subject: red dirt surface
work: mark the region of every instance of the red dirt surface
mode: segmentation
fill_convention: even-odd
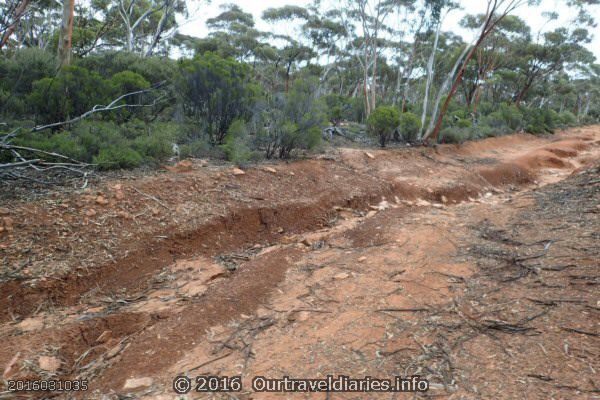
[[[246,389],[234,398],[325,398],[325,394],[267,394],[249,391],[251,376],[317,378],[328,374],[383,377],[418,374],[430,380],[431,390],[422,397],[459,398],[592,398],[598,391],[597,371],[599,366],[597,271],[598,225],[598,190],[579,193],[578,188],[596,188],[600,127],[578,128],[546,139],[522,134],[430,149],[423,148],[380,150],[339,149],[317,159],[247,169],[243,174],[229,167],[213,167],[194,161],[150,177],[132,180],[108,180],[92,188],[0,207],[0,258],[4,263],[0,275],[0,366],[4,379],[35,378],[88,379],[91,390],[74,396],[84,398],[176,398],[170,383],[177,374],[242,374]],[[44,369],[39,356],[50,357],[61,364],[57,371]],[[334,393],[326,398],[386,398],[390,395],[357,395]],[[126,380],[145,377],[144,384],[132,389]],[[545,197],[554,199],[561,205],[559,214]],[[211,394],[205,398],[229,398]]]

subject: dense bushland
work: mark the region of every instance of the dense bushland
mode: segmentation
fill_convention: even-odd
[[[468,46],[460,37],[441,30],[441,13],[454,10],[451,2],[439,1],[380,2],[373,10],[385,11],[385,15],[404,15],[409,38],[398,39],[390,28],[380,37],[359,27],[387,26],[380,13],[371,14],[351,3],[344,11],[290,6],[267,10],[262,18],[275,26],[287,25],[295,33],[283,36],[256,30],[253,17],[235,5],[225,5],[221,14],[206,21],[211,33],[204,39],[176,34],[175,20],[159,23],[166,9],[158,7],[153,18],[143,21],[141,30],[129,33],[121,24],[103,25],[114,10],[112,1],[78,8],[70,58],[66,63],[63,52],[57,50],[59,32],[39,31],[24,23],[47,17],[55,5],[35,4],[29,14],[16,16],[13,9],[3,11],[2,22],[17,18],[21,21],[12,37],[3,32],[0,58],[0,135],[15,132],[9,142],[20,149],[0,148],[0,163],[11,163],[33,156],[50,161],[69,159],[95,164],[101,169],[124,168],[159,164],[174,156],[173,143],[178,145],[180,157],[209,157],[226,159],[241,164],[268,158],[285,158],[317,148],[336,134],[348,140],[384,146],[398,142],[418,142],[428,137],[440,117],[441,129],[435,140],[453,143],[522,131],[537,134],[550,134],[560,129],[600,120],[600,67],[585,46],[589,39],[590,21],[580,18],[572,26],[534,35],[523,19],[495,11],[495,29],[481,40],[472,59],[463,57]],[[483,16],[466,15],[462,25],[475,30]],[[177,60],[167,56],[175,46],[185,56]],[[418,30],[411,23],[418,18],[424,18]],[[135,15],[144,6],[131,4]],[[160,36],[169,30],[173,33],[168,40]]]

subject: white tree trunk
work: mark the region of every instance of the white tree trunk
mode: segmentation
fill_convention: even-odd
[[[425,124],[428,106],[429,100],[429,94],[434,74],[434,65],[435,57],[439,40],[440,31],[441,31],[442,22],[441,19],[438,23],[435,35],[433,47],[428,61],[427,68],[427,77],[423,102],[423,107],[421,119],[421,127],[418,138],[420,140],[422,137]]]

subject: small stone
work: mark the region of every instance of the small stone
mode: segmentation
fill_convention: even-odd
[[[237,176],[242,175],[246,174],[245,173],[244,171],[238,168],[234,168],[232,171],[233,175]]]
[[[37,330],[43,328],[44,325],[42,320],[35,318],[27,318],[22,321],[17,325],[18,329],[25,332]]]
[[[373,159],[376,157],[371,153],[369,152],[364,152],[364,153],[368,158]]]
[[[306,246],[309,247],[312,245],[311,241],[305,238],[305,239],[302,240],[301,243]]]
[[[390,208],[390,204],[385,200],[381,201],[377,206],[379,210],[382,211],[387,209]]]
[[[123,387],[123,389],[127,389],[131,390],[136,389],[148,387],[152,386],[154,380],[150,377],[145,377],[143,378],[133,378],[127,379]]]
[[[441,199],[442,203],[447,203],[448,201],[447,197],[443,195],[442,194]]]
[[[484,197],[487,198],[488,198],[492,197],[492,193],[490,192],[486,192]]]
[[[419,206],[431,206],[431,203],[425,200],[421,199],[419,199],[418,201],[417,199],[416,205]]]
[[[117,214],[120,218],[128,220],[133,218],[131,214],[125,211],[119,211]]]
[[[363,262],[368,259],[367,258],[366,256],[365,256],[363,256],[359,258],[358,261],[359,262]]]
[[[264,170],[268,172],[276,174],[277,172],[277,170],[273,168],[269,167],[265,167]]]
[[[283,233],[284,231],[285,230],[281,227],[280,226],[277,230],[278,233]]]
[[[334,279],[338,280],[342,280],[348,278],[349,276],[349,274],[345,272],[342,272],[335,275],[334,274]]]
[[[61,365],[61,361],[58,358],[50,356],[40,356],[38,360],[38,362],[40,369],[53,373],[58,371]]]
[[[8,208],[4,207],[0,207],[0,215],[6,215],[10,214],[10,210]]]
[[[291,177],[292,176],[295,176],[295,173],[294,172],[290,172]]]
[[[156,208],[151,208],[151,213],[155,216],[159,214],[160,212],[160,210]]]
[[[97,213],[95,209],[89,209],[85,211],[85,215],[88,217],[92,217],[96,215]]]
[[[100,205],[107,205],[109,203],[102,195],[98,195],[100,196],[97,196],[95,202]]]

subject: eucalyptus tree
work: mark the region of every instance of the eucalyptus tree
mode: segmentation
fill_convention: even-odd
[[[302,62],[310,62],[316,55],[311,46],[307,43],[303,41],[304,37],[301,27],[311,18],[310,11],[306,8],[293,5],[287,5],[279,8],[269,8],[263,12],[262,18],[273,25],[280,24],[285,24],[284,29],[286,33],[272,33],[268,36],[276,42],[281,42],[282,46],[278,50],[278,56],[275,64],[276,71],[281,63],[284,69],[285,92],[289,92],[291,72],[293,68],[298,66]]]
[[[350,42],[350,48],[362,71],[362,88],[365,105],[365,114],[367,118],[376,107],[378,59],[384,42],[382,38],[385,31],[390,31],[385,22],[394,11],[397,5],[397,0],[345,0],[342,4],[342,18],[346,31],[356,35],[354,40]]]
[[[239,61],[247,61],[256,57],[257,49],[264,44],[260,40],[264,37],[264,33],[259,31],[255,28],[255,22],[252,14],[245,12],[238,6],[234,4],[221,5],[222,12],[214,18],[210,18],[206,22],[207,27],[211,30],[208,40],[214,40],[219,46],[227,50],[228,55],[235,57]]]
[[[423,139],[428,140],[430,136],[436,141],[442,127],[443,118],[447,111],[451,101],[455,94],[461,82],[469,62],[474,55],[476,50],[489,35],[494,31],[498,24],[508,15],[521,6],[528,4],[533,4],[537,1],[531,0],[487,0],[487,6],[482,23],[473,41],[467,45],[457,59],[452,70],[444,83],[443,88],[450,87],[445,100],[439,113],[437,113],[437,106],[442,99],[439,95],[434,108],[434,112],[431,118],[429,126],[423,138]]]
[[[26,13],[30,4],[31,0],[4,0],[0,9],[0,49],[2,49],[8,42],[11,36],[18,26],[21,19]]]
[[[477,49],[473,58],[473,62],[468,65],[461,84],[463,91],[466,106],[472,109],[473,115],[475,118],[482,93],[488,83],[492,81],[497,70],[505,68],[515,70],[515,49],[531,40],[531,28],[518,16],[509,15],[497,24],[496,28],[481,44]],[[479,26],[483,16],[468,15],[460,22],[464,27],[473,29]]]
[[[517,51],[518,62],[515,68],[518,74],[517,87],[511,99],[518,107],[536,81],[544,79],[568,66],[573,71],[593,62],[594,58],[593,54],[582,45],[591,41],[589,33],[586,28],[577,28],[571,31],[564,26],[553,31],[544,33],[542,43],[529,42],[519,47]]]
[[[186,1],[182,0],[116,0],[110,12],[117,12],[121,20],[122,26],[124,33],[123,45],[126,50],[131,52],[135,51],[147,56],[152,55],[156,50],[156,48],[165,37],[169,31],[174,31],[177,25],[176,18],[177,15],[186,15],[187,11]]]

